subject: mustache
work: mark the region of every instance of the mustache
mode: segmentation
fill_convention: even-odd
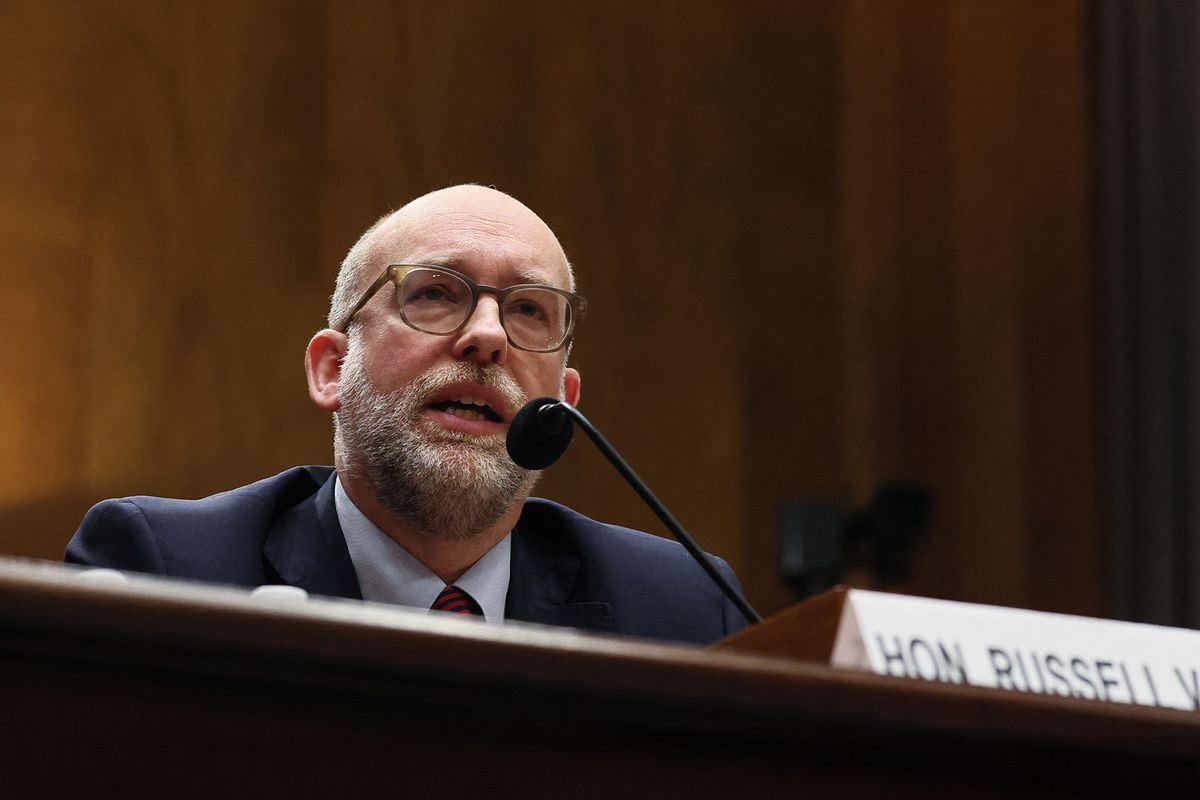
[[[476,383],[489,388],[501,396],[508,407],[506,411],[509,416],[528,402],[528,397],[514,379],[501,366],[482,367],[476,364],[467,362],[455,362],[450,364],[433,367],[419,374],[407,388],[409,396],[420,401],[421,405],[426,404],[436,394],[448,385],[465,382]]]

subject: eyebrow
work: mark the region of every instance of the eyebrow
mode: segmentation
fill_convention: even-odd
[[[517,274],[518,283],[533,284],[537,284],[549,286],[553,286],[553,283],[549,280],[545,274],[538,272],[526,270],[521,270]]]

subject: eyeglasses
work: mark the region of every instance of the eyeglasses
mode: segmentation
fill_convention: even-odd
[[[350,313],[334,329],[345,333],[360,311],[387,281],[394,282],[401,319],[412,329],[435,335],[451,335],[464,327],[476,308],[481,293],[493,294],[498,302],[500,322],[511,345],[525,351],[544,353],[557,351],[570,341],[576,319],[586,311],[586,299],[572,292],[539,284],[522,284],[501,288],[476,283],[468,277],[452,269],[426,265],[389,265],[366,291]]]

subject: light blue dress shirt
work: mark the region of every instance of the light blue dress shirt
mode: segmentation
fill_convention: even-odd
[[[368,601],[401,605],[427,611],[445,586],[442,580],[370,521],[355,505],[343,488],[339,478],[335,478],[335,507],[364,599]],[[463,574],[455,584],[472,596],[481,608],[487,623],[502,623],[510,577],[511,531]]]

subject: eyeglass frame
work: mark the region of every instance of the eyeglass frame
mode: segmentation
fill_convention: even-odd
[[[398,294],[402,281],[416,269],[426,269],[448,274],[461,280],[472,293],[472,302],[462,322],[452,330],[442,333],[427,331],[416,327],[405,316],[402,304],[398,304],[401,320],[409,327],[419,332],[437,336],[448,336],[459,332],[467,325],[477,308],[479,298],[482,293],[492,294],[497,300],[500,322],[509,344],[522,351],[538,353],[554,353],[566,347],[572,340],[577,319],[587,311],[587,301],[583,296],[570,291],[540,283],[517,284],[503,288],[477,283],[466,275],[448,267],[428,264],[392,264],[385,267],[377,279],[370,285],[350,312],[333,330],[346,334],[351,324],[366,305],[389,279],[395,286]],[[515,342],[504,322],[503,301],[509,294],[528,289],[546,290],[564,297],[568,302],[570,313],[568,326],[560,343],[550,349],[537,349],[525,347]]]

